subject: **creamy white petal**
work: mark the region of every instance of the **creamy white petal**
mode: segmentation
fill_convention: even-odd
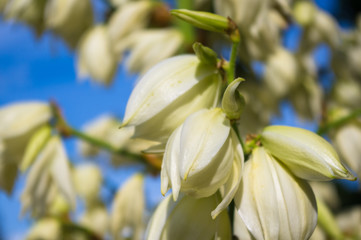
[[[218,214],[227,208],[230,203],[233,199],[239,187],[242,177],[244,165],[244,155],[242,147],[235,133],[232,128],[231,132],[232,142],[234,149],[234,157],[233,161],[232,172],[224,186],[223,200],[222,201],[217,207],[215,210],[213,210],[211,214],[213,219],[217,217]]]
[[[253,150],[251,159],[245,165],[245,169],[240,188],[235,197],[235,205],[241,217],[249,230],[255,238],[259,240],[264,239],[308,239],[312,233],[317,223],[317,210],[316,201],[311,188],[307,182],[294,176],[280,163],[261,147]]]
[[[195,55],[182,55],[165,60],[158,64],[148,71],[140,80],[133,91],[129,99],[126,109],[123,125],[136,125],[135,136],[145,138],[152,140],[166,140],[173,130],[179,126],[185,119],[190,114],[198,110],[215,106],[218,100],[221,81],[220,75],[215,67],[201,63]],[[157,131],[153,131],[156,127]]]
[[[184,195],[180,195],[179,199],[175,203],[169,196],[162,201],[154,213],[148,225],[146,235],[146,239],[153,240],[159,240],[198,239],[231,239],[230,223],[227,212],[222,212],[214,221],[211,217],[209,213],[219,202],[219,196],[215,195],[205,198],[197,199]]]
[[[270,126],[263,129],[261,141],[266,150],[282,162],[297,176],[309,180],[330,180],[334,178],[339,178],[343,179],[354,180],[355,178],[341,163],[337,154],[333,148],[325,139],[310,131],[301,128],[282,126]]]
[[[43,124],[50,120],[52,115],[51,110],[49,105],[42,102],[31,101],[27,102],[19,102],[6,105],[0,108],[0,139],[8,138],[17,136],[22,135]]]

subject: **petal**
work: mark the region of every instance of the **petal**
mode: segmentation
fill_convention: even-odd
[[[256,239],[308,239],[311,235],[317,223],[317,210],[315,197],[308,183],[307,182],[292,175],[283,165],[266,153],[263,148],[256,148],[252,154],[252,158],[246,163],[241,185],[235,197],[235,205],[241,217],[249,230]]]
[[[283,126],[270,126],[263,129],[261,141],[266,150],[282,162],[297,176],[309,180],[329,180],[335,178],[354,180],[355,178],[341,163],[337,154],[333,148],[325,139],[310,131],[299,128]]]
[[[213,210],[211,214],[213,219],[215,219],[219,213],[226,209],[234,197],[237,191],[242,178],[243,169],[244,161],[244,156],[243,152],[242,147],[235,133],[232,128],[231,134],[232,136],[232,143],[234,147],[234,151],[235,151],[232,169],[232,172],[227,181],[224,187],[224,194],[222,202],[219,204],[215,210]]]

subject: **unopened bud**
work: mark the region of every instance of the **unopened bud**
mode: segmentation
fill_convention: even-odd
[[[227,18],[211,13],[199,11],[193,11],[185,9],[176,9],[178,10],[173,10],[172,9],[171,14],[199,28],[210,31],[215,32],[220,32],[224,33],[229,27]]]
[[[193,44],[193,49],[198,58],[201,62],[215,66],[217,65],[217,54],[212,49],[205,46],[198,42],[197,42]]]
[[[233,120],[234,119],[239,119],[241,114],[243,111],[245,104],[245,98],[241,95],[237,89],[240,83],[244,81],[245,80],[241,78],[237,78],[229,84],[224,93],[222,101],[222,109],[229,119]]]

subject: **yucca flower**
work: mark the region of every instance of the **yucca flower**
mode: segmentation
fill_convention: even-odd
[[[162,165],[161,176],[161,189],[163,196],[171,186],[173,197],[176,201],[180,191],[197,198],[207,197],[213,194],[219,189],[225,185],[225,191],[223,196],[223,200],[211,214],[214,219],[220,212],[226,208],[231,201],[238,187],[242,174],[242,168],[244,159],[242,148],[237,137],[235,132],[231,128],[230,121],[220,108],[207,110],[203,109],[189,116],[181,126],[176,129],[167,142]]]
[[[19,102],[6,105],[0,108],[0,187],[9,193],[11,192],[17,174],[17,170],[23,158],[28,142],[35,133],[51,119],[52,115],[51,109],[49,105],[42,102],[30,101],[28,102]]]
[[[287,239],[299,240],[308,239],[311,235],[317,223],[317,209],[315,197],[310,186],[305,180],[298,178],[292,174],[290,170],[272,156],[263,147],[259,147],[253,150],[251,158],[246,162],[245,166],[244,173],[240,187],[235,197],[235,205],[238,213],[254,238],[258,240],[267,239],[272,239],[289,240]]]
[[[135,130],[134,137],[144,138],[150,140],[165,143],[170,135],[177,127],[183,123],[187,116],[203,108],[209,108],[214,107],[218,104],[221,88],[221,76],[216,67],[200,62],[195,55],[182,55],[164,60],[153,67],[141,78],[132,93],[128,101],[124,118],[123,126],[135,126]]]
[[[110,217],[110,231],[114,239],[120,239],[120,240],[129,238],[136,239],[140,239],[144,231],[144,211],[145,207],[144,186],[144,175],[137,173],[127,180],[119,189],[114,199],[112,206],[112,213]],[[132,231],[130,236],[124,235],[124,230],[128,228]]]

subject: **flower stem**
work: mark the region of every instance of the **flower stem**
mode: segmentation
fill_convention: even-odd
[[[317,133],[320,135],[322,135],[326,133],[332,129],[335,128],[339,127],[347,123],[352,120],[361,115],[361,108],[358,108],[346,116],[331,122],[325,124],[318,129]]]
[[[337,223],[333,215],[329,209],[325,204],[324,202],[319,199],[317,199],[318,215],[318,223],[322,229],[326,232],[327,235],[333,239],[337,240],[344,239],[342,232]]]
[[[235,71],[236,61],[237,53],[239,42],[232,42],[231,53],[230,58],[229,65],[227,69],[227,81],[229,85],[235,78]]]

